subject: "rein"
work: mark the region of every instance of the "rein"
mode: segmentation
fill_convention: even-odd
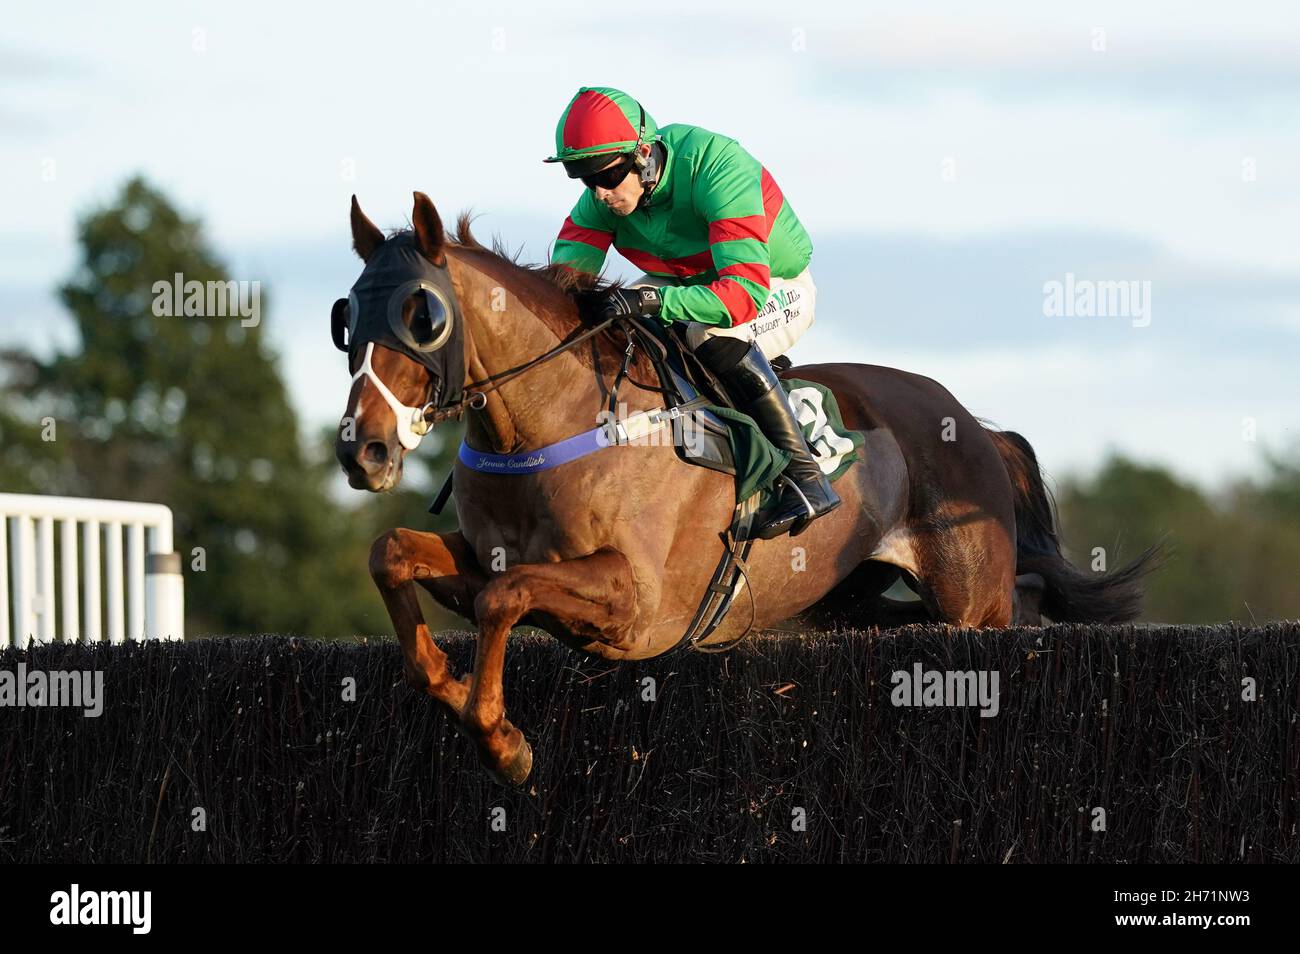
[[[620,316],[614,316],[603,321],[575,337],[522,364],[471,383],[466,388],[466,395],[457,401],[447,405],[426,404],[421,413],[423,421],[429,426],[450,419],[460,419],[466,408],[481,409],[486,405],[487,395],[511,380],[577,346],[620,320]],[[624,374],[626,369],[631,347],[629,342],[629,350],[624,359]],[[483,390],[473,390],[489,384]]]

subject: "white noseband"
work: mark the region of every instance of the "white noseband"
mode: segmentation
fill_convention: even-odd
[[[416,408],[402,404],[380,379],[374,370],[371,361],[375,343],[371,342],[366,345],[365,356],[360,367],[352,379],[353,383],[363,376],[367,377],[376,387],[395,415],[399,442],[408,451],[415,449],[432,426],[424,418],[424,408]],[[358,406],[360,398],[358,394]]]

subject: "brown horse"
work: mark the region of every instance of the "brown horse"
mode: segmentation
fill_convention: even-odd
[[[395,625],[407,680],[446,707],[497,780],[520,784],[531,770],[531,748],[505,715],[502,678],[507,636],[517,623],[537,625],[576,650],[613,660],[651,658],[677,645],[721,555],[734,504],[734,478],[684,463],[662,446],[612,446],[550,470],[525,475],[484,473],[457,463],[453,481],[460,530],[446,535],[396,528],[374,542],[369,567]],[[787,372],[831,387],[847,426],[865,433],[864,459],[835,484],[844,505],[797,537],[755,542],[748,561],[749,592],[703,645],[718,645],[789,619],[863,626],[934,620],[975,628],[1039,622],[1039,610],[1056,621],[1120,621],[1136,616],[1150,553],[1110,574],[1084,574],[1062,558],[1050,502],[1032,450],[1022,437],[985,428],[934,380],[893,369],[859,364],[822,364]],[[564,351],[556,348],[592,330],[587,302],[601,296],[548,268],[526,267],[474,240],[464,214],[449,238],[430,199],[416,192],[412,230],[385,237],[352,201],[353,246],[369,272],[391,244],[402,240],[448,277],[462,326],[463,377],[451,390],[477,396],[468,408],[465,442],[475,450],[508,453],[538,448],[590,429],[603,409],[622,357],[622,340],[603,331]],[[406,450],[392,403],[365,374],[355,378],[336,451],[353,487],[380,492],[397,483]],[[478,641],[473,675],[457,677],[431,636],[416,600],[416,585],[477,627]],[[438,400],[445,384],[400,349],[374,347],[369,366],[398,402],[417,408]],[[408,326],[429,322],[428,301],[416,290],[395,311]],[[658,393],[633,387],[621,394],[629,413],[662,405]],[[880,596],[901,574],[921,599],[897,604]],[[637,358],[630,380],[655,381],[649,361]],[[364,357],[353,347],[352,370],[358,372]]]

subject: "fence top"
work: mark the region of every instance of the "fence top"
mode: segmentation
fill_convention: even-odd
[[[171,527],[172,511],[162,504],[114,500],[38,495],[0,493],[0,517],[22,516],[107,522],[112,521]]]

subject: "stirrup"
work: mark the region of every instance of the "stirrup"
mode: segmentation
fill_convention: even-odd
[[[798,482],[783,473],[779,478],[783,481],[796,493],[803,503],[807,511],[805,520],[809,520],[816,516],[816,510],[809,499],[803,491]]]
[[[793,538],[799,535],[810,526],[813,521],[831,512],[842,503],[837,498],[836,502],[825,511],[818,513],[796,482],[794,482],[794,488],[804,502],[808,510],[807,514],[797,519],[789,530],[789,536]]]
[[[782,473],[778,478],[778,486],[782,483],[793,490],[805,508],[805,513],[782,517],[783,521],[790,521],[783,529],[776,529],[785,498],[783,493],[778,494],[772,502],[758,514],[759,522],[755,535],[761,539],[775,539],[786,534],[793,535],[799,529],[807,525],[816,515],[816,509],[796,481]]]

